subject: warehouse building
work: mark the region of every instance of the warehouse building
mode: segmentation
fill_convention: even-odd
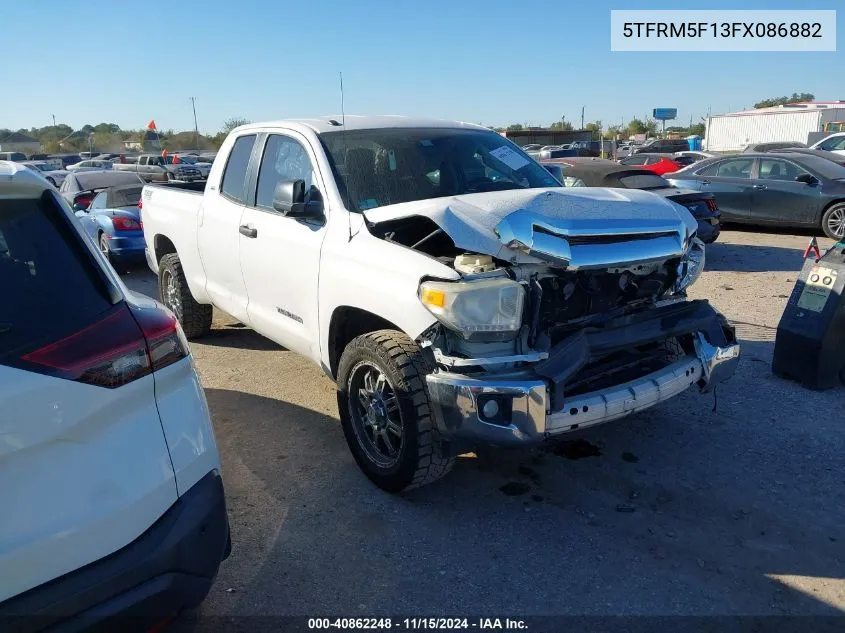
[[[840,123],[845,124],[845,101],[798,103],[712,116],[707,123],[704,146],[705,150],[718,152],[741,151],[747,144],[783,141],[794,141],[811,144],[842,127],[835,124]]]

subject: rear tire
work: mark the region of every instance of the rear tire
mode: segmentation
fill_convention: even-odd
[[[114,258],[111,253],[108,244],[108,240],[104,232],[98,232],[98,246],[100,250],[103,254],[109,263],[114,267]]]
[[[174,253],[163,256],[159,263],[158,286],[159,300],[175,314],[187,338],[192,339],[201,337],[210,331],[212,319],[213,306],[198,303],[191,294],[178,255]]]
[[[425,383],[425,375],[431,371],[419,347],[405,334],[392,330],[380,330],[354,338],[344,349],[338,368],[338,409],[346,441],[359,467],[372,482],[384,490],[393,493],[422,486],[433,482],[447,474],[454,464],[454,457],[443,457],[435,433],[430,402]]]
[[[823,215],[821,224],[823,232],[827,237],[836,241],[841,241],[845,240],[845,203],[835,203],[828,208]]]

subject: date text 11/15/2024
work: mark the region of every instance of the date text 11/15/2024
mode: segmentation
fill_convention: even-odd
[[[308,618],[308,630],[328,630],[333,629],[356,630],[396,630],[400,631],[435,630],[527,630],[528,626],[524,620],[507,618],[430,618],[422,617],[400,618]]]

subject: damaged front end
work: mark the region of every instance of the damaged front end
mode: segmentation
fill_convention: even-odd
[[[422,280],[418,298],[439,321],[418,339],[438,369],[426,377],[440,435],[458,451],[478,443],[519,446],[623,417],[668,399],[697,384],[704,392],[733,373],[740,355],[732,325],[706,301],[687,301],[685,291],[697,278],[704,267],[704,247],[686,220],[636,218],[587,223],[554,218],[521,209],[503,216],[494,229],[502,248],[491,255],[463,252],[435,222],[426,225],[425,235],[404,238],[405,246],[434,250],[428,254],[450,263],[463,277],[458,281]]]

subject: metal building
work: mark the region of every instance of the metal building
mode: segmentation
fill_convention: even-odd
[[[782,141],[796,141],[804,143],[812,143],[825,136],[824,132],[827,124],[845,121],[845,101],[790,104],[712,116],[707,122],[704,145],[705,150],[721,152],[742,150],[747,144]]]

